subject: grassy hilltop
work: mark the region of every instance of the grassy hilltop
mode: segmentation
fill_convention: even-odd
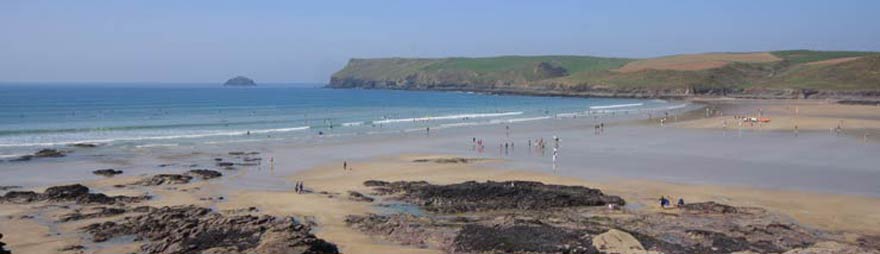
[[[507,56],[476,58],[412,58],[352,59],[344,68],[333,75],[329,86],[339,88],[375,88],[398,89],[453,90],[535,94],[600,96],[653,97],[707,95],[722,95],[744,97],[777,98],[813,97],[817,98],[880,97],[880,52],[824,51],[792,50],[786,51],[740,53],[715,53],[680,55],[643,59],[613,58],[585,56]]]

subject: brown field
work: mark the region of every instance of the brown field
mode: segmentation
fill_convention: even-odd
[[[851,61],[856,60],[862,58],[862,57],[858,56],[860,57],[847,57],[830,59],[826,60],[807,63],[804,65],[826,65],[837,64]]]
[[[694,54],[696,55],[679,55],[641,60],[631,62],[616,70],[616,71],[626,73],[631,72],[635,72],[648,69],[663,70],[672,70],[689,71],[709,69],[722,67],[731,62],[762,63],[780,61],[781,59],[769,53],[744,53],[740,54],[728,53]]]

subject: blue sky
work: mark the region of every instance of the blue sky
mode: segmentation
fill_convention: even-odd
[[[856,50],[880,51],[880,1],[560,1],[227,1],[217,0],[81,1],[1,0],[0,5],[0,81],[149,82],[220,82],[234,75],[247,75],[260,82],[325,82],[351,58],[388,57],[426,57],[563,54],[632,57],[647,57],[687,53],[731,51],[759,51],[781,49]]]

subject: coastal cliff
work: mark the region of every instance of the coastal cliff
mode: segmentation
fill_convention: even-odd
[[[880,53],[871,52],[815,51],[795,50],[757,53],[718,53],[672,56],[644,59],[613,58],[584,56],[509,56],[478,58],[459,58],[413,59],[407,58],[353,59],[341,70],[332,76],[328,87],[341,88],[461,91],[538,95],[653,98],[674,98],[720,96],[743,98],[789,99],[829,99],[868,103],[880,101]]]

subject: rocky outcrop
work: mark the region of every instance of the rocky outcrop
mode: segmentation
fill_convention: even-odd
[[[691,203],[671,212],[640,212],[593,206],[599,204],[624,204],[618,197],[602,195],[600,191],[582,187],[550,185],[534,182],[470,182],[446,185],[433,185],[426,182],[388,182],[372,180],[364,183],[386,199],[378,201],[380,205],[389,200],[408,202],[429,211],[440,212],[425,214],[402,210],[397,213],[383,215],[349,216],[345,223],[358,230],[400,244],[437,249],[450,253],[663,253],[671,254],[713,253],[873,253],[877,239],[866,236],[860,239],[857,244],[838,242],[829,233],[803,227],[784,217],[753,207],[738,207],[712,202]],[[822,242],[834,242],[833,247]]]
[[[224,86],[256,86],[257,84],[252,79],[242,76],[238,76],[227,80],[224,84]]]
[[[539,182],[521,181],[493,182],[491,181],[482,183],[471,181],[457,184],[443,185],[435,185],[424,182],[396,182],[388,183],[376,181],[369,181],[364,184],[373,187],[381,194],[400,194],[400,200],[416,204],[429,211],[451,213],[485,211],[510,209],[523,210],[540,210],[554,208],[585,206],[604,206],[608,204],[625,205],[625,201],[621,197],[604,195],[600,190],[577,186],[547,185]]]
[[[349,200],[351,200],[361,202],[373,202],[374,200],[374,198],[369,197],[361,193],[354,191],[348,191]]]
[[[6,244],[4,242],[0,241],[0,254],[11,254],[12,252],[8,250],[5,249]],[[2,240],[3,236],[2,232],[1,234],[0,232],[0,240]]]
[[[186,175],[197,177],[203,180],[207,180],[221,177],[222,175],[223,174],[217,171],[204,169],[194,169],[196,170],[191,170],[186,173]]]
[[[102,242],[118,237],[133,236],[135,240],[146,242],[140,246],[141,253],[158,254],[232,253],[284,254],[333,254],[338,253],[337,246],[311,235],[309,226],[301,224],[290,218],[282,218],[267,216],[240,215],[236,216],[226,216],[206,208],[191,206],[176,206],[159,208],[138,216],[127,217],[118,221],[91,224],[81,229],[91,236],[94,242]]]
[[[57,158],[66,156],[67,152],[65,151],[53,149],[42,149],[31,155],[24,155],[14,159],[10,160],[14,162],[27,161],[38,158]]]
[[[123,173],[124,172],[120,170],[110,169],[102,169],[100,170],[96,170],[92,172],[93,174],[102,176],[107,177],[112,177]]]
[[[194,177],[188,175],[174,174],[158,174],[144,179],[143,179],[135,183],[136,185],[149,186],[154,186],[174,184],[186,184],[190,182]]]
[[[78,209],[70,213],[64,215],[60,217],[58,221],[63,222],[75,221],[87,219],[97,218],[101,218],[124,214],[129,211],[125,208],[119,207],[109,207],[100,206],[96,207],[83,208],[86,210],[85,211]]]
[[[21,204],[28,203],[45,201],[52,202],[74,202],[78,204],[96,204],[109,205],[139,202],[151,198],[148,196],[141,196],[137,197],[125,196],[110,196],[100,193],[90,193],[89,188],[79,184],[71,184],[73,185],[56,186],[48,188],[44,193],[38,193],[31,191],[10,191],[0,198],[0,202],[5,202]]]

